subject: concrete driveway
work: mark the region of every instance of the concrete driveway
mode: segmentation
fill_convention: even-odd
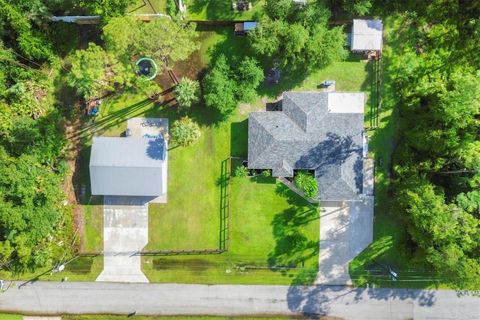
[[[148,241],[148,203],[151,198],[141,197],[105,196],[104,199],[104,269],[96,281],[122,282],[149,282],[141,270],[141,258],[137,253],[142,250]]]
[[[373,193],[374,171],[373,160],[367,159],[365,163],[364,185],[365,197],[364,201],[336,203],[332,202],[324,204],[321,209],[320,220],[320,240],[319,271],[316,281],[317,284],[339,285],[347,285],[351,284],[351,279],[349,275],[348,269],[350,261],[368,246],[373,240],[373,223],[374,201]]]

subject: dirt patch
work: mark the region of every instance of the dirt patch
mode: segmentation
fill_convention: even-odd
[[[195,79],[200,80],[204,72],[205,67],[202,61],[201,56],[200,50],[197,50],[190,55],[186,60],[175,63],[173,69],[176,74],[180,79],[183,77],[187,77],[191,79]]]
[[[240,114],[244,115],[245,114],[249,113],[252,108],[250,104],[245,103],[241,103],[239,106],[239,110]]]
[[[75,114],[71,120],[67,120],[65,124],[65,134],[67,141],[67,161],[69,169],[63,184],[63,189],[67,197],[67,202],[73,206],[73,214],[74,226],[76,233],[80,235],[80,239],[79,243],[80,247],[80,252],[83,248],[84,222],[84,217],[83,210],[77,198],[75,191],[77,187],[74,182],[77,169],[78,169],[78,158],[81,147],[81,138],[79,133],[82,127],[80,104],[76,103],[74,106],[75,110]]]
[[[186,60],[177,62],[174,65],[172,69],[175,76],[180,80],[184,77],[196,80],[200,80],[204,73],[204,65],[203,65],[199,49],[190,55]],[[158,75],[155,79],[155,82],[160,86],[163,91],[159,96],[158,101],[165,105],[174,107],[176,104],[175,95],[173,91],[175,83],[168,71],[165,69],[163,73]]]

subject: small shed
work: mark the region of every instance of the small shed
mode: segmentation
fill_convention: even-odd
[[[351,38],[351,50],[359,52],[374,51],[382,51],[382,46],[383,24],[381,20],[368,20],[354,19],[353,24]]]
[[[235,35],[240,36],[246,35],[249,31],[251,31],[255,29],[257,25],[257,22],[253,21],[245,21],[247,22],[243,22],[235,23],[235,31],[234,29]]]
[[[301,5],[305,5],[307,4],[307,0],[293,0],[293,3]]]

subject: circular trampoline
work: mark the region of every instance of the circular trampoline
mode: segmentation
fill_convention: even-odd
[[[136,63],[137,69],[137,73],[142,76],[146,77],[148,80],[152,80],[156,77],[157,73],[157,66],[153,59],[147,58],[140,58]]]

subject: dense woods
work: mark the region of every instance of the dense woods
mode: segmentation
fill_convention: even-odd
[[[409,248],[413,256],[422,257],[451,283],[467,288],[478,287],[480,283],[480,134],[480,64],[478,59],[480,50],[480,6],[479,2],[447,1],[443,0],[426,4],[396,8],[403,11],[410,9],[399,18],[400,31],[394,35],[392,41],[399,43],[400,52],[394,52],[387,71],[393,80],[399,118],[398,139],[393,161],[394,176],[393,187],[395,199],[394,212],[405,221],[410,239]]]
[[[58,78],[60,67],[52,36],[45,20],[50,5],[54,5],[54,1],[0,1],[1,36],[0,43],[0,262],[4,268],[14,271],[20,271],[37,268],[51,263],[52,257],[60,255],[66,251],[73,234],[70,220],[69,207],[64,205],[65,195],[60,189],[67,166],[64,160],[64,150],[65,146],[63,108],[59,105],[55,95],[55,82]]]

